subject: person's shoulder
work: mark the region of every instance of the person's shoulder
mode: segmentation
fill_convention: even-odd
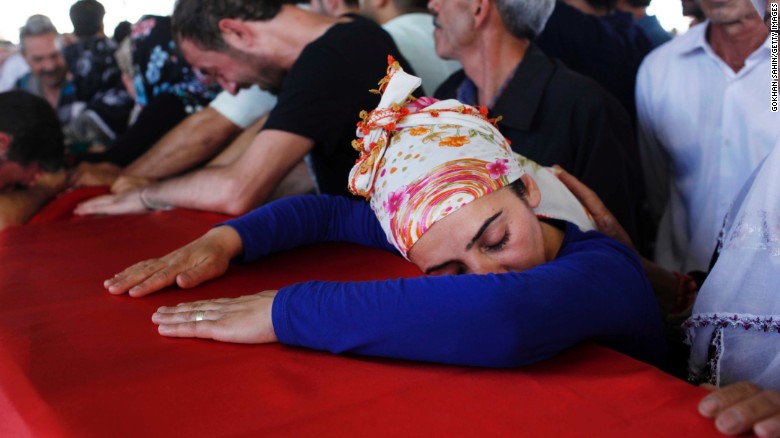
[[[564,23],[567,25],[575,24],[589,30],[590,29],[601,29],[601,24],[599,19],[592,15],[583,13],[576,8],[564,2],[557,2],[548,21],[555,23]]]
[[[83,50],[84,46],[80,41],[76,41],[71,44],[65,45],[62,49],[62,54],[66,59],[72,57],[78,56]]]
[[[433,28],[433,17],[431,13],[417,12],[402,14],[382,24],[384,29],[392,34],[393,31],[406,32],[417,30],[421,31],[431,29]]]
[[[366,34],[369,35],[385,35],[386,33],[381,26],[374,21],[358,14],[352,13],[341,16],[349,20],[334,24],[326,33],[335,36],[350,38],[358,38],[358,35]]]
[[[706,27],[704,23],[691,28],[687,32],[668,41],[650,52],[639,66],[636,84],[637,95],[648,95],[648,93],[663,94],[676,92],[670,85],[670,81],[678,83],[680,79],[689,75],[686,69],[690,68],[691,54],[697,51],[702,44]]]
[[[614,239],[611,238],[598,231],[594,230],[582,231],[575,225],[565,221],[565,238],[558,255],[559,258],[568,257],[573,255],[586,256],[582,259],[592,260],[592,263],[606,266],[619,264],[624,265],[629,264],[636,268],[641,269],[641,264],[637,255],[632,249]]]
[[[675,37],[651,51],[645,58],[640,68],[659,68],[664,69],[675,64],[676,59],[691,51],[700,45],[706,31],[706,24],[702,23],[692,27],[688,31],[681,35]]]
[[[117,48],[117,43],[110,38],[106,37],[98,37],[94,39],[93,45],[94,49],[99,53],[110,53],[113,55]]]
[[[554,70],[550,78],[549,85],[552,92],[558,96],[565,95],[574,103],[594,108],[614,104],[620,105],[606,89],[594,79],[577,72],[566,66],[562,61],[555,59],[550,59],[554,64]]]
[[[390,35],[380,26],[371,20],[356,14],[347,14],[343,16],[346,20],[332,25],[326,32],[306,46],[299,59],[318,59],[318,62],[344,62],[343,57],[348,57],[350,62],[356,62],[359,58],[372,55],[376,51],[386,50],[389,45],[393,44]]]
[[[599,282],[603,287],[610,283],[614,286],[631,290],[638,288],[649,288],[645,272],[638,255],[629,247],[595,230],[582,232],[576,225],[566,222],[565,237],[554,263],[562,269],[573,269],[579,272],[587,272],[590,279]]]
[[[593,15],[584,13],[562,1],[558,1],[547,23],[537,39],[537,43],[546,50],[554,49],[567,51],[576,48],[580,50],[609,49],[622,43],[620,38],[606,22]],[[571,31],[576,28],[576,32]]]
[[[32,91],[31,89],[31,85],[33,81],[34,77],[32,72],[28,72],[23,75],[16,80],[15,88],[28,92]]]
[[[407,72],[414,73],[414,70],[402,54],[389,34],[378,24],[364,17],[353,14],[346,14],[348,20],[332,25],[323,35],[306,46],[291,70],[290,75],[305,80],[311,80],[311,71],[316,70],[321,78],[325,76],[343,83],[345,75],[357,79],[369,77],[372,84],[384,75],[387,65],[388,56],[395,58]],[[364,80],[346,85],[364,86]]]

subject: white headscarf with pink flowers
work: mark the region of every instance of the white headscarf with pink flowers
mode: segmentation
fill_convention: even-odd
[[[416,241],[436,222],[472,201],[510,184],[526,173],[533,178],[540,190],[542,202],[533,210],[537,216],[565,220],[574,224],[584,231],[594,229],[594,224],[585,209],[551,171],[513,152],[507,141],[486,117],[486,112],[453,100],[438,101],[426,97],[412,102],[411,94],[421,83],[420,79],[405,73],[391,58],[387,76],[380,84],[384,90],[379,106],[373,112],[361,114],[363,119],[358,125],[358,139],[352,144],[361,154],[350,175],[349,188],[353,193],[370,199],[371,205],[389,240],[405,257]]]

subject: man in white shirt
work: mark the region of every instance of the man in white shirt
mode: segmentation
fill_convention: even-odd
[[[444,60],[437,55],[433,37],[434,28],[433,17],[427,10],[427,0],[360,0],[361,13],[379,23],[392,37],[404,57],[409,61],[416,73],[422,80],[423,89],[426,94],[432,96],[443,81],[456,71],[462,68],[459,62],[452,60]]]
[[[654,220],[659,222],[655,253],[656,262],[668,269],[682,272],[707,270],[723,219],[731,202],[748,177],[766,155],[780,133],[780,120],[770,107],[770,43],[768,30],[749,0],[700,0],[709,21],[692,28],[685,34],[655,50],[645,59],[638,73],[636,98],[639,124],[639,144],[646,181],[648,200]]]

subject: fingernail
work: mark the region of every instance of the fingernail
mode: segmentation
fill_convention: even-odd
[[[714,416],[720,408],[720,403],[716,397],[708,396],[703,398],[699,404],[699,412],[703,415],[710,417]]]
[[[761,422],[755,426],[755,430],[756,434],[760,437],[775,437],[780,436],[780,420],[774,419],[770,419]]]
[[[719,415],[716,421],[716,424],[719,430],[726,433],[733,433],[737,431],[741,424],[741,419],[739,415],[732,410],[729,410]]]

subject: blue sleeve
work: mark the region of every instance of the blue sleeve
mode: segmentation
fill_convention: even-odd
[[[244,253],[236,262],[251,262],[271,253],[291,249],[307,244],[326,242],[349,242],[397,252],[389,242],[367,201],[340,196],[316,195],[307,195],[284,198],[265,205],[243,216],[225,223],[235,229],[241,237]]]
[[[488,367],[516,367],[543,360],[583,340],[594,339],[643,360],[657,361],[665,350],[660,316],[655,299],[638,260],[631,250],[593,231],[588,239],[568,245],[567,252],[555,260],[522,273],[428,277],[366,282],[308,282],[280,289],[273,305],[272,318],[277,337],[283,343],[339,353],[348,352],[366,355]]]

